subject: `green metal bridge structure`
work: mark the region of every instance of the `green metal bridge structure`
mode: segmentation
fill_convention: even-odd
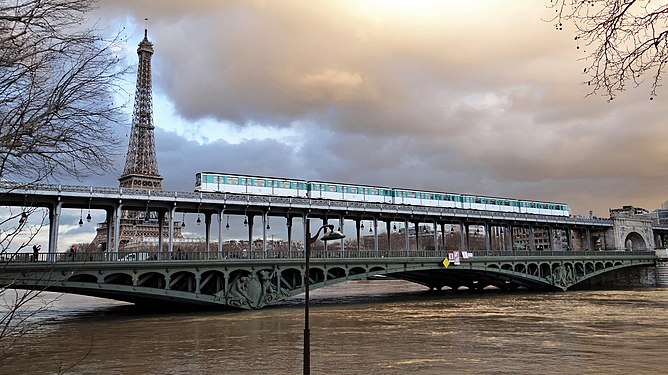
[[[181,252],[177,259],[162,259],[162,254],[155,254],[155,259],[129,260],[137,257],[127,256],[120,260],[103,259],[110,254],[91,253],[61,254],[57,261],[48,261],[45,253],[35,259],[29,254],[18,254],[3,263],[0,283],[11,288],[34,289],[78,294],[152,305],[156,304],[225,306],[244,309],[256,309],[280,303],[286,299],[304,292],[306,276],[304,254],[298,252],[289,257],[285,254],[268,253],[266,258],[244,258],[242,254],[225,254],[229,258],[217,259],[217,253],[193,253]],[[445,287],[456,289],[463,287],[477,292],[490,287],[506,290],[522,289],[552,291],[563,291],[584,285],[604,275],[655,267],[656,256],[653,251],[552,252],[548,251],[507,253],[499,252],[488,253],[475,251],[457,264],[451,263],[446,267],[444,263],[450,253],[430,251],[410,252],[355,253],[345,251],[325,257],[323,253],[314,253],[308,272],[309,288],[316,289],[346,281],[367,279],[382,276],[418,283],[430,289],[439,290]]]
[[[662,248],[668,229],[654,224],[644,218],[624,215],[608,219],[550,216],[374,203],[352,203],[318,199],[199,193],[52,185],[26,186],[4,183],[0,187],[0,205],[20,208],[25,213],[28,207],[42,207],[48,210],[49,242],[47,251],[38,254],[18,252],[5,254],[0,260],[0,284],[7,288],[43,290],[107,298],[148,305],[192,305],[255,309],[278,304],[311,288],[316,289],[347,281],[386,278],[400,279],[420,284],[431,290],[447,288],[480,291],[484,289],[562,291],[593,287],[609,287],[623,285],[630,275],[651,275],[659,259],[655,250]],[[166,229],[153,249],[121,252],[117,231],[109,230],[106,251],[68,253],[58,250],[58,227],[63,207],[79,209],[105,209],[108,228],[119,228],[122,210],[153,211]],[[229,250],[222,246],[224,217],[231,214],[261,217],[263,224],[281,217],[287,220],[288,247],[276,250],[269,247],[264,229],[262,241],[252,241],[252,219],[249,224],[248,248]],[[174,251],[173,225],[181,212],[202,214],[207,229],[203,251]],[[296,242],[291,239],[292,222],[301,221],[307,234],[313,219],[331,227],[331,222],[356,228],[346,241],[333,241],[310,250],[305,237]],[[366,242],[360,231],[367,220],[374,229]],[[403,233],[391,237],[391,224],[405,223]],[[446,242],[446,232],[454,232],[459,239],[455,245]],[[209,232],[218,227],[218,241],[211,241]],[[431,224],[432,232],[419,234],[424,223]],[[379,233],[379,223],[386,223],[387,233]],[[537,245],[542,232],[548,240]],[[215,217],[218,225],[211,225]]]

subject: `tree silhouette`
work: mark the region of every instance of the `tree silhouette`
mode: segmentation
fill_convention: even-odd
[[[556,11],[553,21],[557,30],[562,30],[570,24],[575,25],[575,46],[585,54],[582,59],[588,64],[583,73],[588,77],[582,83],[590,87],[590,95],[598,93],[605,95],[611,100],[631,83],[635,88],[649,79],[650,89],[650,101],[656,96],[668,57],[668,3],[649,0],[550,0],[550,7]]]

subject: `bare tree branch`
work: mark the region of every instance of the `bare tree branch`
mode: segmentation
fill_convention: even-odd
[[[557,30],[563,30],[565,23],[572,23],[575,27],[576,48],[583,50],[586,56],[582,58],[588,65],[583,72],[588,78],[582,82],[590,87],[590,94],[603,93],[611,100],[630,83],[636,87],[642,84],[648,76],[650,83],[650,101],[656,96],[668,59],[668,4],[662,1],[650,0],[551,0],[549,7],[555,10],[553,21]]]
[[[93,9],[94,0],[20,0],[16,1],[0,1],[0,177],[7,179],[37,181],[59,176],[85,177],[90,174],[106,172],[114,156],[119,155],[121,140],[115,136],[115,126],[121,123],[121,106],[114,103],[114,93],[122,90],[121,80],[128,68],[121,68],[113,49],[119,39],[104,40],[97,35],[100,30],[82,27],[85,14]]]
[[[104,40],[95,26],[86,27],[85,17],[93,8],[96,0],[0,0],[0,179],[15,180],[27,185],[61,176],[81,178],[94,173],[106,173],[114,158],[122,149],[121,140],[116,138],[117,127],[124,122],[121,110],[125,103],[115,104],[115,93],[123,91],[123,79],[129,68],[119,65],[120,60],[114,52],[119,39]],[[43,274],[45,286],[16,292],[13,288],[20,284],[4,281],[0,289],[0,301],[6,304],[0,307],[0,353],[7,353],[6,349],[33,327],[31,320],[52,305],[54,298],[43,298],[43,291],[48,288],[52,272],[46,270]],[[27,201],[22,206],[0,210],[0,275],[7,275],[6,266],[18,257],[38,261],[39,248],[35,247],[30,259],[26,257],[26,251],[48,219],[48,212]],[[60,373],[69,372],[79,361],[66,368],[61,366]]]

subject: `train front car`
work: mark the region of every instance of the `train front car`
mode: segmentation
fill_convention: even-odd
[[[195,191],[244,194],[270,195],[283,196],[306,197],[306,181],[300,180],[271,177],[231,174],[225,173],[200,172],[196,174],[196,182]]]

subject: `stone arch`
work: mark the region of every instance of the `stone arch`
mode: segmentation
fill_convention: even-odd
[[[636,232],[631,232],[625,237],[624,244],[625,250],[630,251],[642,251],[647,249],[647,245],[643,236]]]

